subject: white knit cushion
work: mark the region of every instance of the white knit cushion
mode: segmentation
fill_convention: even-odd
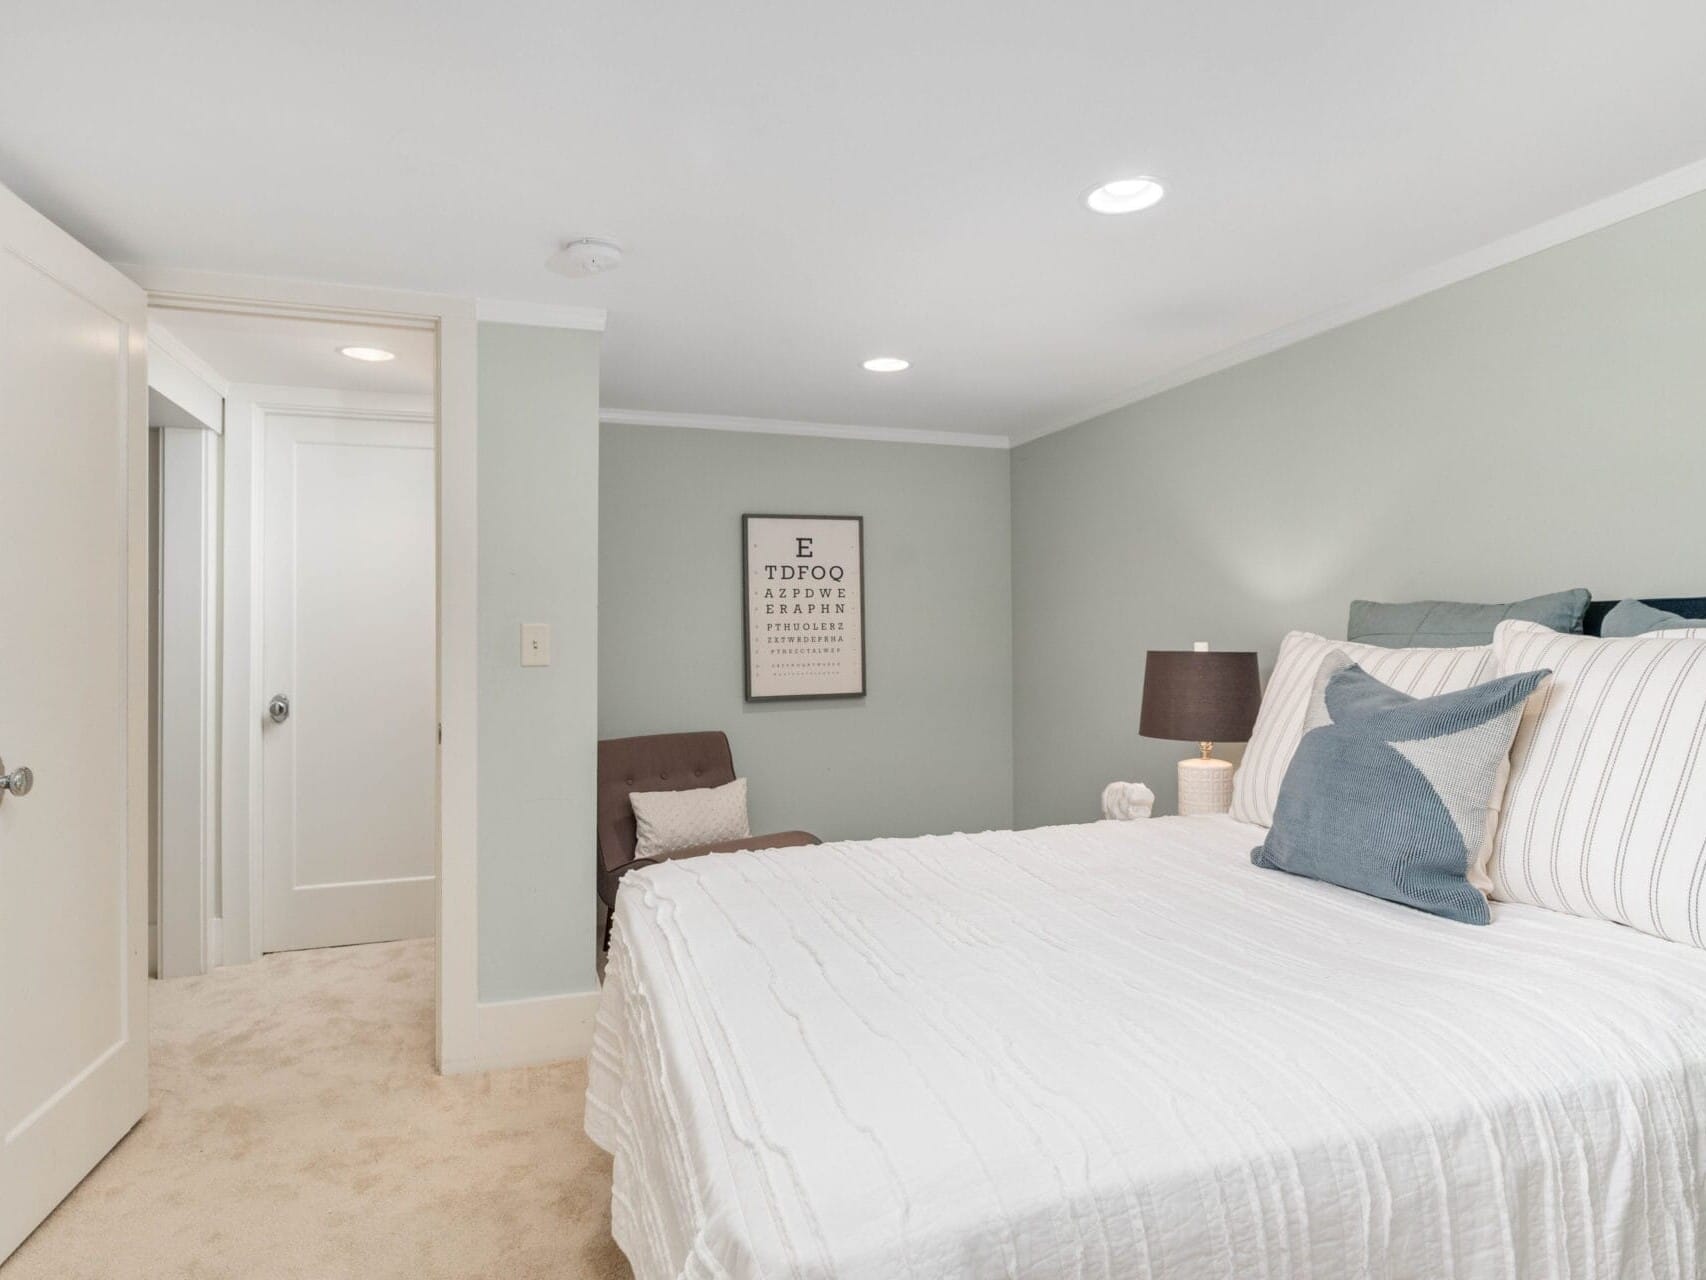
[[[1616,921],[1662,937],[1706,947],[1706,629],[1680,629],[1614,639],[1561,635],[1526,622],[1506,622],[1495,631],[1494,650],[1501,672],[1550,667],[1554,677],[1529,699],[1512,749],[1510,777],[1491,865],[1495,898]]]
[[[1235,778],[1230,817],[1271,827],[1281,782],[1301,739],[1314,679],[1329,651],[1340,650],[1369,675],[1396,690],[1415,697],[1428,697],[1467,689],[1490,678],[1494,672],[1492,647],[1440,648],[1391,648],[1325,639],[1312,633],[1293,631],[1284,638],[1249,741]]]
[[[719,787],[630,793],[630,802],[635,813],[637,833],[636,857],[653,857],[691,847],[743,838],[750,835],[747,802],[747,779],[740,778]]]

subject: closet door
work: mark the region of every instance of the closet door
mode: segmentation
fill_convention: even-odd
[[[283,411],[265,413],[264,695],[269,699],[263,726],[263,950],[274,951],[430,936],[435,930],[437,901],[435,480],[432,421]]]

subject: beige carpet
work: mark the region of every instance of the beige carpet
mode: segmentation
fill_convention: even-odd
[[[577,1064],[444,1079],[432,1069],[432,946],[430,940],[278,955],[195,979],[151,983],[151,1110],[142,1122],[0,1270],[2,1280],[226,1280],[374,1278],[527,1280],[534,1277],[627,1278],[631,1272],[608,1235],[609,1161],[582,1134],[584,1068]]]

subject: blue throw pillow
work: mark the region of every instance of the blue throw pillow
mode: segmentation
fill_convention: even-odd
[[[1462,922],[1486,925],[1492,917],[1485,896],[1467,880],[1471,859],[1481,845],[1500,772],[1520,720],[1523,702],[1549,672],[1535,671],[1502,677],[1466,690],[1417,699],[1374,680],[1340,651],[1332,652],[1317,671],[1303,737],[1283,780],[1267,840],[1250,855],[1255,865],[1321,880]]]
[[[1629,599],[1618,602],[1603,618],[1600,631],[1601,637],[1616,638],[1631,637],[1658,630],[1696,627],[1702,625],[1701,619],[1689,619],[1668,611],[1658,609],[1638,600]]]
[[[1532,621],[1564,633],[1580,634],[1591,595],[1587,589],[1573,589],[1504,604],[1479,604],[1445,601],[1390,603],[1355,600],[1350,605],[1346,640],[1389,648],[1458,647],[1490,644],[1497,623],[1508,620]]]

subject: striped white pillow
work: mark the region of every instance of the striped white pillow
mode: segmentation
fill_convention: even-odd
[[[1531,623],[1506,621],[1495,630],[1494,651],[1502,673],[1546,666],[1554,677],[1528,700],[1512,750],[1511,773],[1491,866],[1495,898],[1536,905],[1584,917],[1610,919],[1667,938],[1706,947],[1706,629],[1676,629],[1614,639],[1561,635]]]
[[[1458,648],[1392,648],[1332,640],[1311,633],[1294,631],[1284,638],[1247,747],[1235,777],[1231,817],[1271,827],[1281,782],[1302,737],[1314,679],[1324,657],[1334,649],[1345,653],[1368,674],[1399,691],[1419,698],[1467,689],[1494,675],[1493,651],[1489,645]]]

